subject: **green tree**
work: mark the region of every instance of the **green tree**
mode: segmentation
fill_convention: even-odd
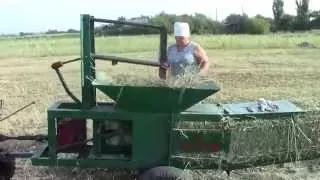
[[[294,31],[295,20],[295,16],[290,15],[288,14],[284,14],[280,20],[279,25],[279,29],[285,31]]]
[[[158,25],[162,25],[166,27],[168,31],[168,33],[173,33],[173,26],[174,20],[176,16],[174,15],[164,13],[166,12],[161,12],[161,13],[154,16],[151,20],[151,24]]]
[[[316,18],[320,17],[320,10],[316,11],[312,11],[310,14],[311,19],[312,18]]]
[[[225,22],[225,32],[229,34],[243,34],[247,32],[247,25],[249,20],[248,16],[244,14],[245,15],[235,14],[230,14],[230,15],[226,17]]]
[[[263,15],[258,14],[254,17],[257,18],[262,19],[266,21],[270,24],[273,24],[274,22],[274,20],[272,18],[263,16]]]
[[[296,0],[297,11],[297,15],[295,25],[296,25],[295,29],[300,30],[306,30],[310,29],[310,22],[309,5],[309,0]]]
[[[221,32],[222,27],[220,23],[215,21],[208,17],[203,14],[197,13],[196,12],[194,16],[192,16],[192,20],[193,32],[191,33],[200,34],[217,34]]]
[[[205,15],[198,13],[197,12],[193,18],[192,17],[193,25],[193,29],[194,27],[193,33],[198,34],[208,33],[210,31],[208,26],[209,26],[210,21]]]
[[[310,18],[312,18],[310,22],[310,25],[312,29],[320,29],[320,11],[312,11],[310,14]]]
[[[270,28],[271,24],[265,19],[259,17],[255,17],[248,20],[246,25],[247,33],[252,34],[265,34],[269,32],[270,32]]]
[[[283,16],[284,12],[283,6],[284,8],[284,4],[283,0],[274,0],[273,2],[272,11],[273,9],[274,21],[274,25],[276,30],[280,29],[279,28],[280,21],[282,16]]]

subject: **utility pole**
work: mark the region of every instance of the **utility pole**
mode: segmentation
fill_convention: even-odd
[[[218,22],[218,16],[217,7],[216,10],[216,22]]]
[[[244,11],[243,4],[241,5],[242,7],[242,15],[244,15]]]

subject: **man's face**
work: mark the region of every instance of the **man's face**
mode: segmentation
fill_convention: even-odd
[[[177,36],[175,37],[176,41],[176,44],[180,46],[186,46],[188,44],[189,40],[189,39],[190,38],[181,36]]]

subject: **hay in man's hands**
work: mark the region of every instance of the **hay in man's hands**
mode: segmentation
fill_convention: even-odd
[[[96,79],[97,81],[109,84],[117,85],[122,86],[134,86],[155,87],[159,87],[180,88],[192,88],[199,84],[203,83],[204,82],[212,80],[201,76],[191,74],[187,74],[182,76],[174,77],[169,77],[165,80],[160,79],[156,75],[152,76],[143,76],[135,74],[121,74],[110,77],[105,75],[105,73],[101,72],[99,72]]]

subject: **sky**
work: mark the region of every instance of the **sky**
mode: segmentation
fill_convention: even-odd
[[[80,14],[90,14],[98,18],[113,19],[123,16],[127,18],[136,17],[142,15],[152,16],[163,11],[167,13],[182,14],[192,14],[196,12],[204,14],[216,20],[216,13],[218,20],[222,20],[231,13],[240,13],[244,12],[250,16],[254,16],[260,14],[269,17],[273,17],[272,8],[272,4],[273,0],[157,0],[159,1],[151,0],[85,0],[0,0],[0,34],[4,34],[24,32],[44,32],[49,29],[66,30],[72,28],[79,29],[80,25]],[[284,9],[286,13],[295,15],[296,11],[295,0],[284,0]],[[320,9],[320,0],[310,0],[310,10]]]

